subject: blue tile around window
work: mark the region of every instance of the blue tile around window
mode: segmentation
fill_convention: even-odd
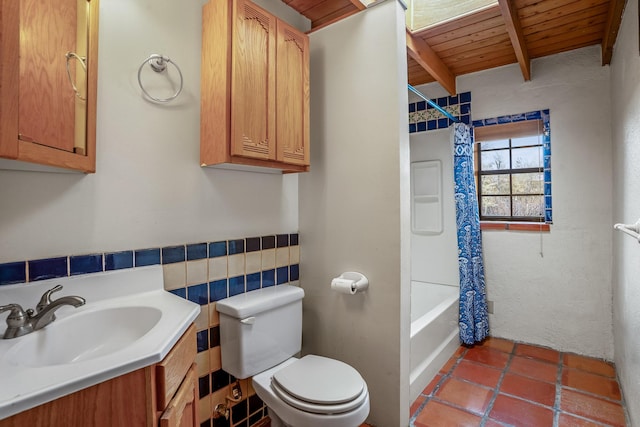
[[[160,248],[150,248],[152,249],[135,250],[135,266],[137,267],[160,264]]]
[[[461,116],[460,119],[462,122],[468,125],[470,125],[470,116],[468,115],[463,115],[465,116]]]
[[[105,271],[124,269],[133,267],[133,251],[121,251],[123,252],[109,253],[105,253]]]
[[[228,297],[227,288],[227,279],[224,279],[215,281],[209,283],[209,294],[210,302],[217,301]]]
[[[511,116],[499,116],[497,119],[499,124],[511,123]]]
[[[263,288],[273,286],[275,285],[275,269],[270,269],[272,270],[266,270],[262,272],[262,286]]]
[[[162,247],[162,264],[169,264],[174,263],[181,262],[185,261],[185,248],[184,244],[179,246]]]
[[[262,273],[258,272],[257,273],[249,274],[246,277],[246,290],[247,292],[258,289],[261,287],[261,274]]]
[[[539,111],[535,111],[531,112],[525,113],[526,119],[529,120],[537,120],[541,119],[541,112]]]
[[[93,254],[91,255],[72,256],[69,258],[70,264],[70,275],[75,275],[93,273],[99,272],[103,271],[103,258],[102,254]]]
[[[243,276],[236,276],[238,277],[229,278],[229,296],[232,296],[240,294],[245,292],[245,277]]]
[[[207,284],[201,284],[187,287],[187,298],[191,301],[198,304],[203,305],[207,304],[209,302],[208,289]]]
[[[224,256],[228,255],[227,254],[227,242],[225,241],[220,241],[216,242],[213,242],[209,244],[209,257],[212,258]]]
[[[480,127],[484,126],[484,121],[482,120],[475,120],[471,122],[474,127]]]
[[[228,253],[230,255],[238,254],[243,253],[245,252],[244,241],[244,239],[238,239],[236,240],[230,240],[228,243],[229,248]]]
[[[30,281],[35,281],[68,276],[67,261],[67,257],[62,257],[58,258],[53,258],[36,260],[28,262],[29,278]]]
[[[289,281],[289,277],[288,272],[289,274],[289,268],[287,267],[278,267],[276,271],[277,281],[277,285],[280,285],[288,282]]]
[[[10,263],[0,264],[0,285],[4,285],[18,283],[26,282],[26,262],[22,261],[23,262],[14,262]]]
[[[290,266],[290,279],[291,281],[295,281],[299,279],[299,265],[297,264]]]
[[[512,122],[518,122],[526,120],[526,115],[524,114],[514,114],[516,115],[512,115],[511,118]]]
[[[207,243],[199,243],[197,244],[189,244],[186,246],[187,254],[187,260],[189,261],[203,259],[207,258]]]
[[[484,125],[487,126],[494,125],[498,124],[497,118],[489,118],[484,120]]]

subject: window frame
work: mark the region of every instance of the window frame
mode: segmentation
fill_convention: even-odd
[[[476,185],[480,217],[481,222],[492,226],[483,228],[493,229],[497,228],[514,229],[527,229],[526,223],[533,223],[535,230],[539,229],[538,224],[545,224],[548,230],[548,223],[546,213],[546,195],[545,190],[546,180],[544,156],[545,156],[545,124],[542,119],[536,119],[510,123],[496,124],[489,126],[478,127],[474,129],[474,149]],[[490,196],[502,196],[510,198],[510,216],[482,216],[482,176],[491,176],[504,175],[509,176],[509,193],[493,195]],[[540,193],[513,194],[512,184],[514,175],[524,174],[527,173],[542,173],[542,187]],[[540,216],[513,216],[513,210],[514,206],[513,199],[519,196],[540,196],[542,200],[542,211]],[[530,148],[539,147],[542,160],[538,167],[518,168],[513,168],[513,149]],[[481,152],[500,151],[508,150],[509,160],[509,168],[497,170],[482,170]],[[512,139],[528,136],[538,136],[538,144],[513,147]],[[481,150],[481,142],[508,140],[508,147],[485,150]],[[496,227],[500,223],[505,224]]]

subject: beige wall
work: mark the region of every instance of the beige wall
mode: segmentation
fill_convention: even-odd
[[[614,221],[631,224],[636,222],[640,216],[640,120],[640,64],[638,40],[638,2],[628,1],[614,52],[611,68],[611,80],[612,130],[614,146],[613,165],[613,179]],[[631,426],[640,426],[640,339],[638,333],[640,323],[640,244],[631,237],[615,230],[613,234],[613,317],[616,367],[630,417]]]
[[[371,402],[370,423],[380,426],[407,426],[409,419],[408,384],[409,301],[408,214],[409,189],[408,170],[409,166],[404,15],[398,2],[389,1],[311,34],[311,117],[312,165],[310,173],[300,176],[299,189],[300,229],[302,245],[300,283],[306,294],[304,301],[303,352],[324,355],[342,360],[358,369],[368,383]],[[330,291],[330,280],[345,271],[360,271],[370,279],[370,289],[364,293],[350,296]]]

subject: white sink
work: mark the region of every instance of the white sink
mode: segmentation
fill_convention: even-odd
[[[43,329],[22,337],[19,342],[8,351],[5,357],[7,361],[12,364],[31,367],[39,367],[66,364],[88,360],[107,355],[125,349],[150,331],[158,323],[163,313],[157,308],[141,306],[119,307],[82,312],[58,321],[54,321]]]
[[[75,295],[85,298],[86,304],[79,307],[63,306],[56,311],[56,320],[39,330],[20,337],[0,340],[0,420],[74,392],[159,362],[164,358],[200,312],[200,306],[164,290],[162,265],[121,270],[3,286],[0,295],[3,304],[12,303],[20,304],[24,309],[34,308],[43,292],[57,285],[63,285],[63,289],[54,295],[54,299],[64,296]],[[8,313],[1,313],[0,318],[0,337],[3,333]]]

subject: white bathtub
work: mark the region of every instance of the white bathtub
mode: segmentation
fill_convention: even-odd
[[[458,286],[452,286],[412,281],[411,290],[411,327],[410,350],[410,402],[414,401],[456,350],[459,344],[458,312],[459,290]]]

